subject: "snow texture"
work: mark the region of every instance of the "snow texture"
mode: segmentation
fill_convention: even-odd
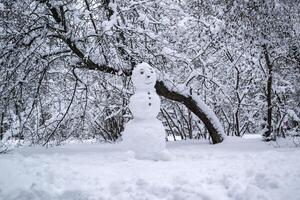
[[[260,138],[228,138],[223,144],[211,145],[198,141],[192,141],[172,142],[168,143],[168,149],[175,157],[169,162],[146,160],[137,160],[130,153],[122,151],[119,145],[105,144],[71,144],[61,147],[56,147],[47,149],[39,147],[25,147],[0,156],[0,199],[7,200],[108,200],[116,199],[129,200],[183,200],[275,200],[298,200],[300,196],[300,148],[275,148],[262,142]]]
[[[154,88],[156,81],[156,75],[154,70],[148,63],[142,63],[137,65],[133,72],[132,77],[132,81],[135,88],[135,93],[130,99],[129,108],[133,115],[134,119],[127,124],[126,124],[124,132],[122,134],[124,148],[135,152],[136,158],[141,159],[152,159],[156,160],[160,159],[167,160],[168,158],[168,154],[165,150],[165,130],[161,122],[156,118],[160,110],[160,99],[156,92]]]

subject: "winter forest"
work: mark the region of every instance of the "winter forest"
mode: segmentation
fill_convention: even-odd
[[[300,87],[300,0],[43,0],[0,0],[0,199],[16,200],[47,199],[73,199],[77,200],[102,199],[168,199],[172,200],[191,199],[224,199],[247,200],[300,199]]]

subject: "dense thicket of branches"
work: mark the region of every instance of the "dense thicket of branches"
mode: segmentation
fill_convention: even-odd
[[[0,135],[0,139],[6,140],[9,136],[29,141],[34,144],[46,144],[51,141],[58,143],[68,138],[73,137],[82,139],[94,137],[108,141],[115,141],[120,138],[123,126],[132,116],[127,108],[129,96],[134,93],[130,80],[131,71],[136,64],[143,61],[149,63],[159,71],[160,78],[156,85],[157,91],[164,99],[160,116],[173,138],[208,138],[208,131],[213,142],[217,143],[222,141],[219,128],[206,114],[197,99],[202,100],[213,109],[221,121],[227,135],[241,136],[245,133],[263,133],[266,139],[272,139],[289,134],[285,129],[296,130],[300,111],[300,52],[300,9],[299,2],[282,0],[227,1],[209,0],[205,1],[197,0],[185,1],[171,0],[157,1],[133,0],[0,0]]]

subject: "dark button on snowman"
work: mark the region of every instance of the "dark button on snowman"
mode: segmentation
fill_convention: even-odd
[[[141,63],[136,66],[133,71],[132,77],[132,81],[135,88],[135,94],[130,98],[129,109],[131,110],[134,119],[126,124],[124,132],[122,133],[123,143],[126,147],[126,148],[135,152],[135,157],[139,159],[168,160],[169,159],[169,155],[166,150],[165,135],[165,130],[161,122],[156,118],[160,110],[160,104],[161,102],[159,97],[156,93],[154,86],[156,82],[156,74],[153,68],[149,64],[145,63]]]

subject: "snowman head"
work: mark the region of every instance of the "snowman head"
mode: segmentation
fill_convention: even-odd
[[[133,84],[137,91],[138,90],[146,90],[153,89],[156,82],[156,74],[154,69],[148,64],[143,62],[143,63],[138,64],[134,69],[132,73],[132,78]]]

